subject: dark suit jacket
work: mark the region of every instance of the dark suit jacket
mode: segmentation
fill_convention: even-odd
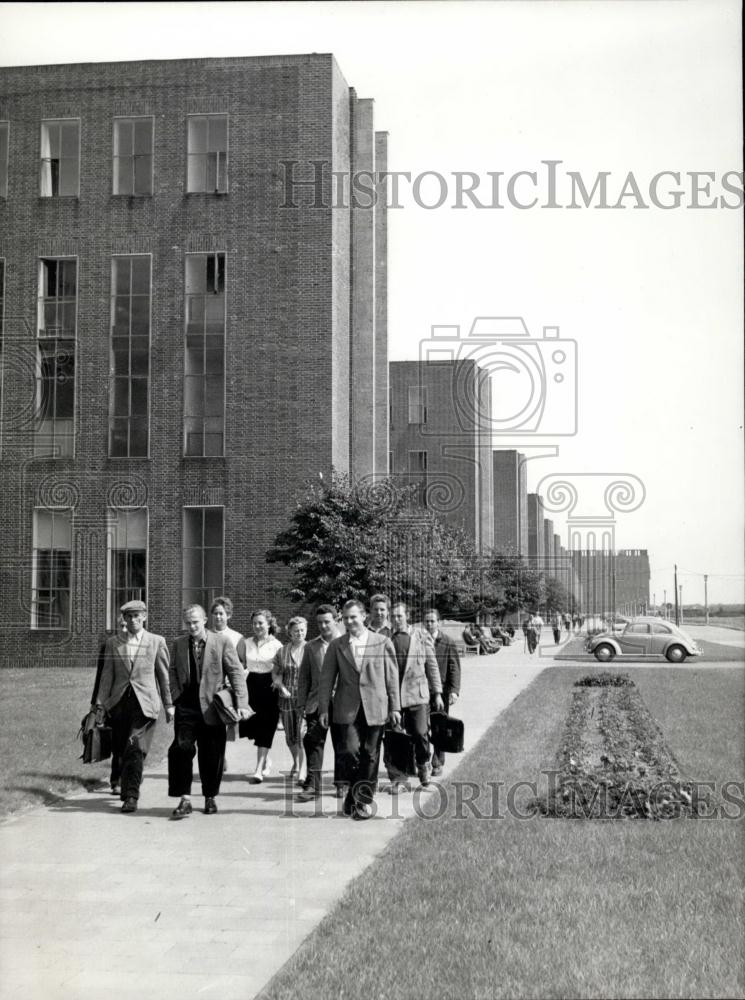
[[[162,702],[168,708],[172,704],[169,683],[169,655],[164,638],[143,630],[138,650],[133,665],[128,654],[126,639],[114,635],[105,642],[104,659],[97,695],[98,702],[108,710],[117,704],[126,692],[129,684],[133,689],[144,715],[149,718],[158,718]]]
[[[318,700],[320,679],[324,655],[322,638],[319,636],[306,643],[299,670],[297,698],[297,708],[300,713],[310,714],[318,711]]]
[[[227,676],[234,693],[238,708],[248,708],[247,688],[243,670],[232,642],[220,633],[207,631],[205,635],[205,647],[203,652],[201,669],[202,673],[199,692],[200,705],[205,722],[211,725],[221,724],[221,720],[212,706],[213,697]],[[170,669],[170,688],[175,702],[189,685],[189,637],[187,633],[176,639],[173,645]]]
[[[457,644],[440,630],[435,641],[435,653],[441,678],[446,711],[448,706],[448,696],[452,693],[460,695],[461,667]]]
[[[335,687],[333,702],[333,723],[352,723],[356,718],[361,704],[369,726],[383,726],[391,712],[400,712],[400,699],[397,661],[391,641],[385,636],[368,631],[367,642],[359,670],[347,634],[332,640],[326,653],[321,672],[318,701],[320,714],[328,714],[331,694]]]

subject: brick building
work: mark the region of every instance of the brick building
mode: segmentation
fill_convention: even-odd
[[[492,486],[491,410],[490,381],[473,361],[399,361],[390,363],[390,473],[399,483],[415,486],[422,504],[440,514],[451,524],[464,530],[473,540],[478,551],[486,552],[493,546],[494,520]],[[469,414],[462,412],[467,402],[470,406]]]
[[[519,555],[528,556],[528,526],[526,461],[525,456],[514,450],[494,450],[493,456],[494,532],[494,545],[496,549],[513,552]]]
[[[278,604],[272,590],[283,570],[265,564],[264,554],[305,483],[336,468],[357,477],[384,471],[387,458],[386,224],[383,198],[374,209],[351,207],[332,199],[331,173],[386,167],[386,136],[373,130],[372,102],[356,98],[331,55],[190,60],[0,68],[0,294],[3,298],[1,459],[3,466],[2,661],[9,665],[80,664],[124,598],[147,596],[153,629],[172,636],[180,627],[180,607],[227,592],[236,604],[235,627],[247,632],[250,610]]]
[[[544,536],[544,504],[541,496],[530,492],[527,496],[528,524],[528,561],[530,566],[539,571],[543,571],[545,563]]]

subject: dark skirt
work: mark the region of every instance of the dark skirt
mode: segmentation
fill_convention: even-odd
[[[277,693],[272,687],[272,672],[262,673],[249,673],[247,679],[248,694],[250,707],[256,713],[250,719],[239,724],[239,730],[240,736],[252,739],[257,747],[271,748],[278,723],[279,711]]]

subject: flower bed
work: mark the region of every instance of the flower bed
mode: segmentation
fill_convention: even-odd
[[[544,815],[565,818],[620,819],[662,819],[697,816],[698,806],[694,785],[682,779],[677,761],[665,743],[662,732],[646,707],[636,687],[627,675],[602,673],[589,675],[577,681],[557,757],[557,769],[545,798],[534,802],[535,811]]]

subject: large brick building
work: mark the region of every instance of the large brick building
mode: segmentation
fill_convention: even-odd
[[[237,607],[235,626],[247,632],[249,610],[277,603],[272,588],[282,571],[265,563],[264,554],[304,484],[335,469],[358,477],[385,471],[387,456],[386,224],[383,198],[375,208],[351,207],[332,198],[331,173],[386,168],[386,135],[373,132],[372,101],[356,99],[330,55],[0,68],[0,293],[4,299],[1,463],[3,467],[2,664],[76,664],[91,654],[93,636],[114,623],[115,609],[126,597],[147,596],[153,629],[173,635],[184,603],[230,593]]]

